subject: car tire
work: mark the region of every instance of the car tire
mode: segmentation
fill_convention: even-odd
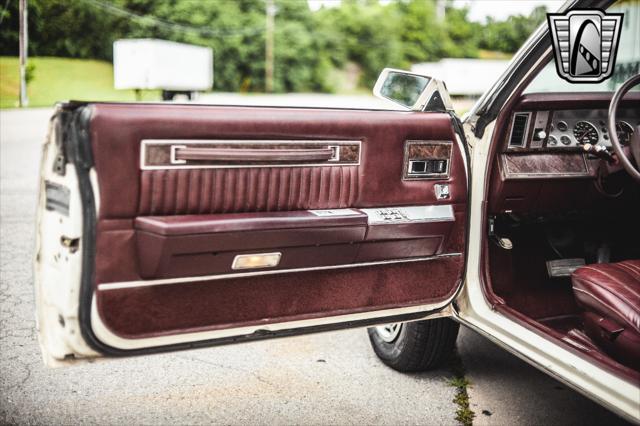
[[[425,371],[442,366],[452,355],[459,329],[459,324],[448,318],[436,318],[436,319],[414,322],[389,324],[384,326],[372,327],[368,329],[369,338],[374,351],[384,364],[400,372],[414,372]]]

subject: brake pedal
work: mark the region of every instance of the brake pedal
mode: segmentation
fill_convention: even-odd
[[[495,236],[494,239],[498,246],[506,250],[512,250],[513,248],[513,242],[508,238]]]
[[[513,250],[513,243],[510,238],[505,237],[501,237],[495,233],[495,218],[490,216],[489,221],[489,230],[488,234],[491,240],[500,247],[506,250]]]
[[[562,277],[569,277],[577,269],[585,265],[585,259],[581,258],[570,258],[572,259],[567,259],[551,260],[546,262],[547,270],[549,277],[553,278]]]

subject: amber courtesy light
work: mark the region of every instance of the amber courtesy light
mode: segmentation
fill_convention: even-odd
[[[281,257],[281,253],[277,252],[275,253],[249,254],[243,255],[239,255],[235,257],[231,268],[235,270],[244,269],[250,269],[259,268],[274,267],[278,265]]]

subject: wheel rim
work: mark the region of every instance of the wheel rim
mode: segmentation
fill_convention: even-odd
[[[381,326],[375,327],[377,333],[384,342],[390,343],[396,340],[400,333],[402,329],[403,323],[392,323]]]

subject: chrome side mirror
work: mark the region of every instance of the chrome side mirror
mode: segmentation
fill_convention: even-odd
[[[373,91],[374,95],[380,98],[389,100],[410,110],[417,111],[453,111],[453,109],[450,97],[443,82],[428,76],[390,68],[385,68],[381,73],[374,87]]]

